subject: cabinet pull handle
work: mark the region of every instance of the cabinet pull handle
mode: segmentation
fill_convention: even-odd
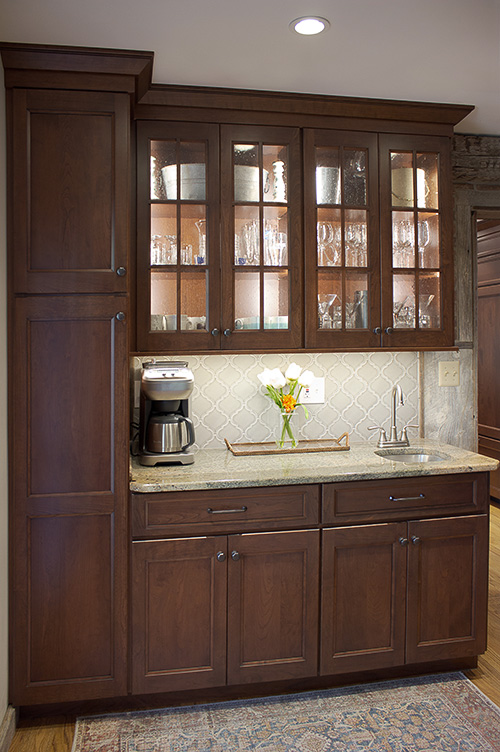
[[[223,331],[224,336],[228,337],[229,336],[232,334],[231,329],[227,328]]]
[[[385,328],[385,332],[387,335],[391,335],[393,332],[394,331],[392,327],[387,327]]]
[[[226,555],[223,551],[219,551],[216,556],[218,562],[224,562],[226,559]]]
[[[395,497],[391,495],[389,498],[390,500],[395,502],[406,501],[410,501],[424,499],[425,495],[421,492],[418,496],[408,497]]]
[[[380,335],[382,332],[382,328],[379,326],[378,326],[373,329],[373,333],[376,335]]]
[[[238,551],[234,550],[231,554],[231,557],[233,561],[237,561],[240,559],[240,555]]]
[[[399,543],[401,546],[405,546],[408,545],[408,539],[404,537],[400,537],[399,539]]]
[[[219,334],[219,330],[217,328],[213,328],[210,333],[211,333],[212,336],[217,336]]]
[[[124,312],[121,312],[121,311],[115,314],[117,315],[115,316],[118,321],[124,321],[126,317]]]
[[[411,539],[412,544],[416,545],[420,543],[421,541],[421,539],[417,536],[412,536]]]
[[[230,509],[225,509],[215,510],[211,508],[207,508],[207,513],[212,514],[225,514],[238,513],[242,513],[247,511],[247,507],[245,506],[240,507],[242,508]]]
[[[122,266],[121,266],[117,268],[116,273],[118,276],[122,277],[126,275],[126,268]]]

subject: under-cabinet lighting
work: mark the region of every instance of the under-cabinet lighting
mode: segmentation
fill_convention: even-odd
[[[289,26],[291,30],[303,35],[314,35],[326,30],[331,26],[327,19],[317,16],[307,16],[298,18],[292,21]]]

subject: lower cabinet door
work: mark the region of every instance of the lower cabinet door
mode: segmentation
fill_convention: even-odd
[[[319,530],[263,533],[228,536],[228,683],[236,684],[317,676],[317,633],[319,585]]]
[[[322,551],[323,555],[322,586],[320,674],[324,675],[353,672],[400,665],[404,664],[405,632],[405,592],[406,588],[407,524],[402,522],[327,529],[323,531]]]
[[[488,565],[488,522],[487,515],[409,522],[407,644],[407,662],[416,662],[476,656],[486,649]]]
[[[132,671],[132,693],[142,693],[192,689],[224,685],[226,681],[226,589],[227,583],[226,536],[201,538],[137,541],[132,545],[132,642],[133,648]]]

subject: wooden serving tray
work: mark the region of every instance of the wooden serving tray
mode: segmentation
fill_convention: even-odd
[[[224,439],[228,449],[236,456],[245,456],[275,454],[317,452],[346,451],[350,450],[348,433],[346,431],[337,439],[303,440],[299,441],[296,447],[291,447],[290,442],[286,442],[284,447],[280,448],[276,446],[276,442],[260,442],[236,443],[232,444],[226,439]],[[340,443],[345,440],[344,444]]]

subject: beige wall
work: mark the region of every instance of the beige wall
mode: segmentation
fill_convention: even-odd
[[[5,99],[3,83],[3,71],[0,65],[0,724],[4,716],[7,705],[8,656],[7,643],[7,532],[8,528],[7,519],[7,387],[6,325],[7,317],[6,292],[6,190],[5,183],[6,161],[5,134]]]

